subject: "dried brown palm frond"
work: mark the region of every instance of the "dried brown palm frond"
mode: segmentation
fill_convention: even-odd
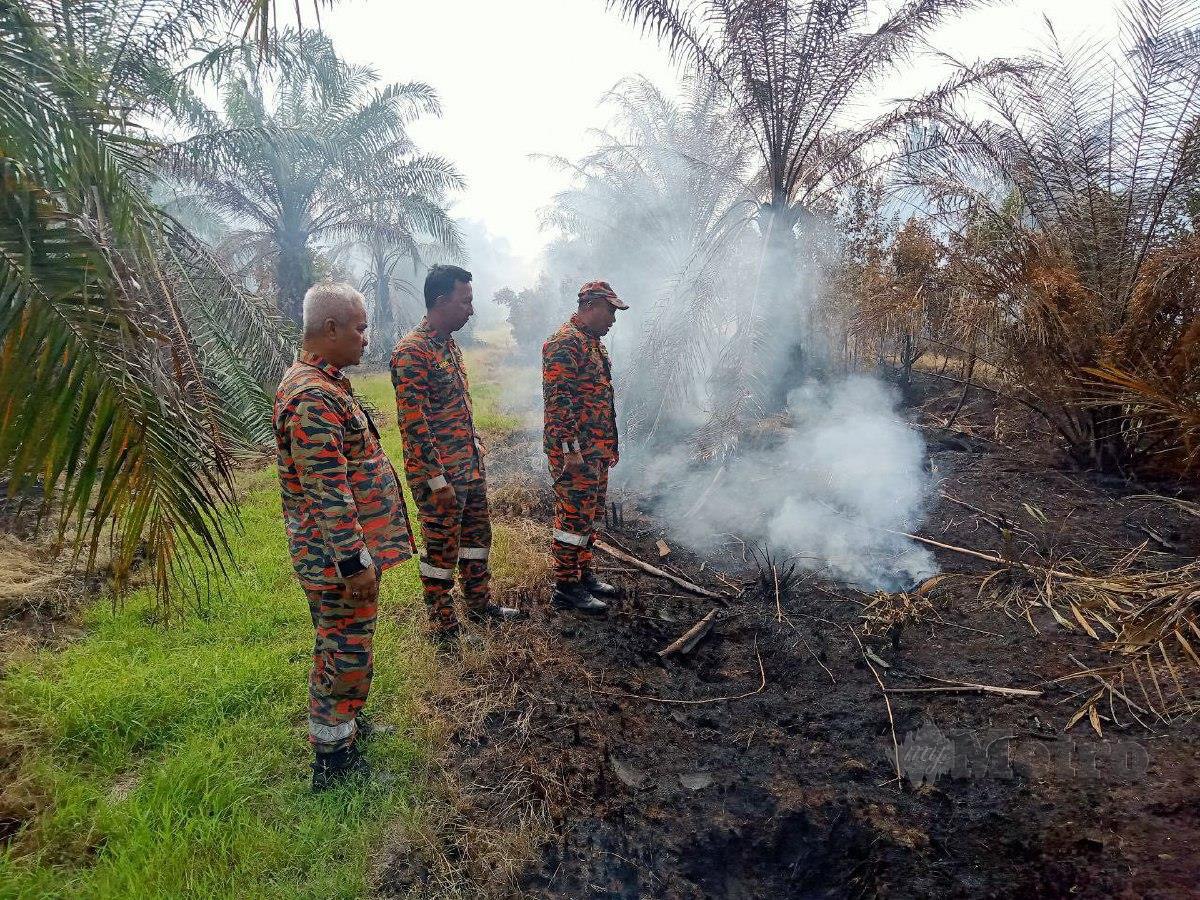
[[[1084,368],[1084,373],[1094,377],[1095,403],[1105,406],[1119,405],[1137,424],[1126,435],[1129,454],[1144,461],[1144,468],[1172,474],[1191,474],[1200,470],[1200,237],[1193,236],[1149,257],[1135,287],[1127,322],[1108,340],[1105,356],[1097,366]]]
[[[907,184],[919,184],[950,226],[976,235],[955,258],[963,287],[995,307],[993,336],[1020,396],[1052,422],[1076,461],[1117,473],[1144,464],[1144,422],[1138,404],[1088,389],[1089,370],[1110,366],[1141,376],[1144,354],[1137,351],[1151,322],[1140,309],[1158,257],[1196,229],[1194,198],[1200,181],[1200,51],[1200,2],[1147,3],[1130,0],[1121,11],[1121,34],[1115,42],[1087,41],[1068,47],[1048,23],[1046,45],[1019,75],[977,83],[974,90],[989,112],[983,118],[951,103],[930,110],[930,128],[909,146]],[[1171,333],[1187,322],[1167,317],[1158,321]]]
[[[1118,658],[1110,666],[1073,673],[1062,680],[1091,679],[1100,687],[1070,721],[1072,725],[1086,715],[1099,730],[1097,704],[1105,698],[1120,700],[1141,723],[1147,724],[1138,714],[1166,723],[1200,709],[1200,561],[1166,571],[1137,570],[1138,551],[1126,555],[1105,574],[1095,575],[1066,560],[1047,565],[1020,562],[984,578],[981,590],[996,589],[1006,579],[1005,600],[1033,626],[1032,612],[1039,608],[1047,610],[1062,628],[1087,634]]]

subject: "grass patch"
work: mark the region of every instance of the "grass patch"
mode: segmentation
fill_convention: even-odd
[[[413,716],[413,697],[428,680],[431,662],[411,626],[420,588],[411,563],[388,572],[378,633],[376,673],[370,706],[379,717],[402,726],[371,748],[371,756],[400,776],[393,788],[312,796],[307,792],[306,683],[312,637],[306,602],[291,570],[280,516],[277,481],[270,471],[253,475],[234,544],[234,574],[207,611],[165,630],[149,623],[149,597],[135,594],[116,612],[103,600],[86,613],[87,638],[59,653],[42,653],[12,664],[0,684],[0,696],[11,733],[21,734],[21,788],[41,801],[0,859],[0,897],[359,897],[364,892],[369,856],[387,822],[412,812],[419,765],[429,750]]]
[[[419,783],[435,739],[416,711],[436,676],[434,660],[421,635],[424,615],[414,561],[390,570],[383,584],[370,712],[400,728],[368,748],[374,763],[399,775],[393,787],[309,795],[305,719],[312,633],[306,602],[290,567],[274,470],[248,475],[240,531],[232,535],[232,574],[208,609],[165,630],[153,623],[149,596],[134,593],[115,611],[108,599],[97,599],[82,617],[87,637],[59,652],[46,651],[9,659],[0,679],[0,752],[0,897],[7,898],[245,898],[352,898],[367,893],[371,858],[390,824],[420,818]],[[380,412],[381,442],[402,473],[401,448],[389,378],[385,372],[356,378],[356,387]],[[503,430],[513,422],[497,411],[498,386],[482,374],[473,390],[480,428]]]

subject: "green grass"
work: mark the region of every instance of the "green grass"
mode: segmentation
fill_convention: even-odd
[[[400,776],[393,787],[309,795],[305,731],[306,685],[312,642],[307,604],[290,568],[273,469],[249,476],[240,532],[232,536],[234,571],[206,612],[165,629],[151,623],[149,597],[135,593],[116,611],[102,597],[82,616],[87,636],[61,652],[42,652],[11,663],[0,680],[0,708],[25,750],[20,782],[38,800],[39,812],[0,858],[0,898],[351,898],[365,895],[370,856],[387,828],[420,815],[416,776],[431,747],[414,717],[413,699],[426,687],[432,670],[429,652],[411,630],[407,609],[421,602],[414,561],[391,570],[385,580],[376,645],[376,670],[369,710],[400,729],[371,746],[371,758]],[[379,424],[384,447],[402,472],[400,446],[387,374],[359,378],[358,388],[382,414]],[[473,390],[480,430],[503,431],[514,421],[497,410],[499,386],[480,376]],[[472,358],[473,372],[487,361]]]

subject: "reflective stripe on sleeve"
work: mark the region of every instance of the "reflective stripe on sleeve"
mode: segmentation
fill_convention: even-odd
[[[448,481],[444,475],[440,475],[428,480],[427,483],[431,491],[436,491],[446,487],[448,485]]]
[[[459,553],[459,560],[488,560],[490,553],[490,548],[482,547],[461,547]]]

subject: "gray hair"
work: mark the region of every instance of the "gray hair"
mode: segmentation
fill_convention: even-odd
[[[326,320],[331,318],[340,324],[346,321],[352,308],[359,303],[365,307],[365,300],[362,294],[348,283],[323,282],[313,285],[306,293],[303,299],[303,330],[305,337],[314,336],[321,328]]]

